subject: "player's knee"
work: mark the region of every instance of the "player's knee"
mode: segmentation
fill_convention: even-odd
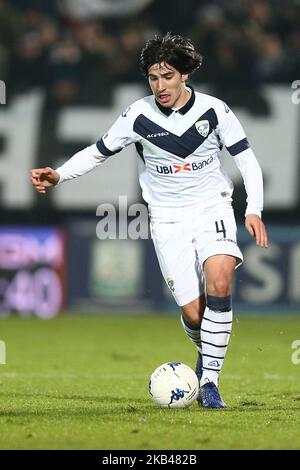
[[[181,307],[183,319],[193,328],[199,328],[201,324],[202,319],[206,304],[206,299],[205,294],[201,294],[199,298],[194,300],[189,303],[184,305]]]
[[[200,328],[200,322],[199,317],[190,317],[188,320],[189,324],[194,328]]]
[[[187,307],[182,307],[182,315],[185,322],[186,323],[193,328],[197,328],[200,327],[201,320],[200,319],[199,310],[195,307],[191,307],[190,305],[187,309]]]
[[[208,285],[208,293],[215,296],[220,297],[224,297],[230,295],[231,290],[231,286],[226,277],[221,277],[216,279]]]

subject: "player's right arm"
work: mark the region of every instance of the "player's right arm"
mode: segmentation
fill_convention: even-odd
[[[65,181],[75,178],[91,171],[104,161],[107,157],[99,152],[96,144],[94,144],[85,148],[74,155],[61,166],[55,170],[49,167],[37,169],[33,169],[31,172],[31,181],[36,190],[41,193],[45,193],[47,189]]]
[[[55,170],[49,167],[36,169],[31,170],[31,180],[34,187],[38,192],[44,194],[49,188],[68,180],[81,176],[89,172],[107,160],[111,156],[118,152],[131,143],[135,141],[135,135],[133,131],[132,118],[133,113],[128,118],[128,111],[121,115],[106,134],[94,144],[87,147],[75,154],[60,167]]]
[[[38,192],[42,194],[45,194],[47,189],[51,187],[56,185],[58,182],[60,177],[57,171],[56,171],[49,167],[45,167],[47,168],[40,168],[31,170],[31,181],[33,186],[37,191]]]

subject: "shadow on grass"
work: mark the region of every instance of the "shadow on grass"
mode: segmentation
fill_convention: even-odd
[[[9,396],[5,393],[1,392],[0,397],[9,398],[10,402],[9,404],[4,403],[4,407],[0,407],[0,417],[7,416],[5,417],[48,416],[56,418],[59,416],[88,416],[101,417],[109,415],[122,416],[126,415],[143,413],[153,411],[153,405],[148,398],[135,398],[122,396],[116,397],[109,395],[94,396],[82,395],[60,395],[45,393],[14,393]],[[9,409],[14,398],[18,401],[19,409]],[[69,401],[68,405],[60,404],[60,401],[64,402]],[[24,404],[20,404],[19,400],[24,401]],[[48,403],[43,403],[44,399]],[[79,406],[82,402],[82,408]]]
[[[181,416],[186,412],[195,414],[218,413],[227,414],[248,413],[277,412],[289,410],[289,412],[300,411],[300,405],[292,407],[287,403],[286,406],[276,405],[269,406],[265,403],[246,401],[224,409],[219,410],[205,409],[201,407],[195,406],[185,409],[161,409],[155,406],[149,398],[137,398],[122,396],[115,397],[111,395],[103,395],[99,396],[68,394],[63,395],[46,393],[14,393],[9,396],[4,392],[0,392],[0,397],[9,398],[10,404],[4,404],[5,409],[0,409],[0,417],[17,417],[48,416],[56,419],[63,416],[70,417],[70,416],[79,417],[85,416],[90,417],[103,417],[108,416],[123,417],[132,415],[150,414],[154,417],[164,413],[174,417],[178,412]],[[16,403],[19,409],[12,409],[11,402],[14,398],[18,400],[23,400],[24,404]],[[70,401],[66,405],[64,401]],[[43,404],[43,400],[48,401]],[[63,402],[61,405],[59,401]]]
[[[139,403],[146,403],[147,399],[140,398],[136,398],[121,396],[116,397],[112,395],[91,396],[70,394],[71,395],[62,395],[45,393],[17,393],[9,394],[9,398],[21,398],[25,399],[29,398],[38,399],[38,398],[43,399],[67,400],[71,400],[87,402],[103,403],[108,404],[106,403],[126,404],[126,402]],[[4,397],[8,398],[7,393],[0,392],[0,397]]]
[[[120,407],[112,408],[108,410],[103,410],[103,408],[83,409],[76,409],[69,407],[64,407],[57,409],[49,408],[48,410],[34,409],[29,410],[19,409],[10,411],[6,410],[4,411],[0,410],[0,418],[30,418],[35,417],[39,419],[42,417],[50,418],[54,420],[73,417],[83,418],[100,418],[102,422],[107,416],[114,417],[120,420],[121,416],[124,423],[124,417],[129,417],[132,413],[124,408],[120,410]],[[218,413],[230,415],[243,412],[252,413],[257,413],[263,411],[260,409],[249,409],[234,408],[221,410],[194,409],[194,412],[199,415],[208,414],[212,415]],[[145,414],[145,411],[150,411],[152,419],[156,416],[161,417],[160,410],[152,407],[144,407],[136,410],[136,417]],[[185,411],[184,409],[179,409],[167,410],[163,410],[172,416],[172,420],[178,413],[178,417],[184,415]],[[269,409],[266,411],[281,411],[277,409]],[[298,411],[300,409],[290,409],[289,412]]]

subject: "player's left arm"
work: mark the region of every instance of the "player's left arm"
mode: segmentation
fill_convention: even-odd
[[[219,131],[221,139],[234,160],[242,175],[247,195],[247,206],[245,216],[245,225],[247,230],[255,240],[257,245],[266,248],[268,245],[268,238],[266,228],[261,218],[261,214],[263,209],[263,180],[261,168],[253,152],[250,147],[248,140],[242,127],[239,121],[232,111],[223,102],[223,106],[219,108],[218,118],[219,122]]]
[[[268,238],[267,231],[265,225],[259,216],[255,214],[247,214],[245,220],[245,226],[248,231],[253,237],[255,240],[257,245],[263,248],[267,248],[268,246]]]
[[[248,231],[255,240],[257,245],[264,248],[268,248],[268,238],[266,228],[261,218],[261,214],[263,209],[263,181],[262,172],[258,162],[252,150],[249,148],[233,156],[235,162],[242,175],[247,195],[247,206],[245,216],[245,226]]]

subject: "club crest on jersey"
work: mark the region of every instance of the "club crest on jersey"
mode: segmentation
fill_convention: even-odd
[[[197,121],[195,124],[195,126],[200,135],[204,137],[207,137],[209,132],[210,127],[209,126],[209,121],[207,120],[200,120],[202,121]]]

